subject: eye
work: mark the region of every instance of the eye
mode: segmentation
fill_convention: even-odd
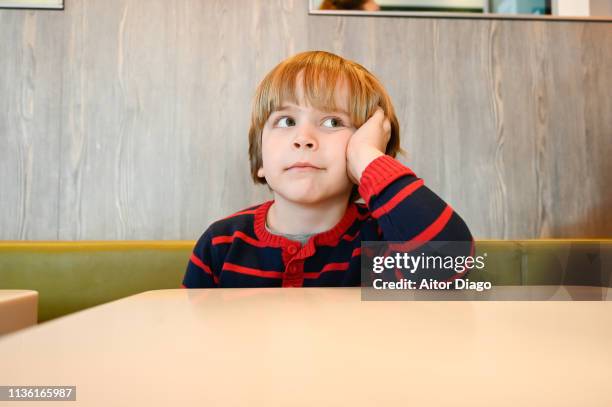
[[[323,123],[323,126],[326,127],[331,128],[335,128],[343,126],[341,119],[334,117],[326,119]]]
[[[292,118],[287,116],[283,116],[276,121],[276,126],[279,127],[284,128],[288,127],[295,126],[295,120]]]

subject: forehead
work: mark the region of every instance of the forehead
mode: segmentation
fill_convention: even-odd
[[[345,80],[341,78],[334,84],[321,83],[319,84],[309,83],[298,77],[295,84],[295,99],[286,101],[303,106],[313,107],[323,111],[340,110],[348,112],[350,93],[349,88]]]

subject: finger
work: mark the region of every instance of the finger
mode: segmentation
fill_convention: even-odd
[[[377,108],[370,118],[371,120],[376,121],[382,121],[384,118],[384,111],[379,105]]]
[[[385,133],[389,134],[391,130],[391,126],[390,122],[388,118],[385,118],[384,122],[383,123],[383,129]]]
[[[391,122],[388,120],[390,119],[385,119],[385,121],[383,123],[383,129],[388,140],[390,136],[391,138]]]
[[[357,185],[359,184],[358,181],[356,181],[352,174],[352,173],[350,170],[348,161],[347,159],[346,171],[349,179],[352,183]]]

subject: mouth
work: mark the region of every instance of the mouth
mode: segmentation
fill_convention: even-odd
[[[310,163],[306,162],[297,162],[288,167],[286,170],[303,171],[323,170],[322,169],[322,168]]]

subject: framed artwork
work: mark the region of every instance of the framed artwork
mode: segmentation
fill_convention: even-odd
[[[64,9],[64,0],[0,0],[0,8],[13,8],[36,9]]]

